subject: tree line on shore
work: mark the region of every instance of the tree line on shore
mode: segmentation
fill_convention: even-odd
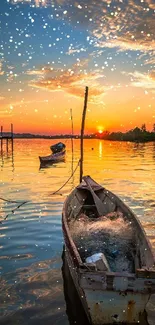
[[[119,141],[127,141],[142,142],[155,141],[155,122],[153,125],[152,131],[148,131],[146,128],[146,124],[145,123],[140,127],[141,128],[137,127],[126,132],[122,132],[118,131],[119,132],[113,132],[105,131],[101,134],[98,132],[90,134],[86,134],[85,133],[84,138],[89,139],[94,139],[94,138],[106,140]],[[56,135],[58,134],[52,135],[39,135],[28,133],[14,133],[14,138],[28,138],[32,139],[33,138],[54,139],[70,138],[72,137],[78,139],[80,138],[80,134],[73,134],[75,135],[67,134],[62,134]]]
[[[122,141],[133,141],[140,142],[155,141],[155,124],[153,124],[153,128],[152,131],[148,131],[146,128],[146,123],[142,124],[141,128],[137,127],[126,132],[125,133],[121,132],[114,132],[110,133],[109,131],[105,131],[98,137],[101,139],[109,140]]]

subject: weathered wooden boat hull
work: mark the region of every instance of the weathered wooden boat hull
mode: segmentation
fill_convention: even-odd
[[[121,324],[134,324],[144,320],[146,321],[145,308],[149,300],[150,296],[149,290],[143,291],[143,287],[145,286],[146,279],[135,281],[134,283],[134,287],[130,287],[131,278],[119,276],[113,276],[113,282],[118,283],[118,287],[111,284],[111,291],[108,287],[110,282],[110,277],[105,278],[105,274],[101,273],[97,274],[87,271],[86,273],[77,268],[73,262],[73,259],[66,245],[65,252],[65,257],[68,264],[69,270],[78,294],[83,306],[85,312],[89,321],[93,325],[109,325],[118,323]],[[149,280],[155,287],[155,279],[151,279]],[[123,284],[126,283],[126,290]]]
[[[78,270],[73,261],[73,259],[71,255],[69,250],[65,244],[64,256],[65,256],[66,263],[67,261],[69,271],[73,281],[78,295],[81,302],[86,315],[87,315],[87,318],[91,325],[91,319],[90,314],[88,310],[88,307],[83,288],[81,288],[79,281],[79,274]]]
[[[69,269],[68,262],[66,258],[65,250],[65,246],[63,246],[62,259],[62,269],[61,267],[62,273],[64,294],[66,305],[66,312],[68,317],[69,323],[69,324],[86,325],[90,325],[90,323],[84,309],[82,303],[80,298],[79,300],[79,296]]]
[[[78,215],[82,206],[84,200],[79,190],[84,190],[85,193],[86,185],[81,183],[69,196],[65,202],[63,208],[62,223],[65,241],[65,254],[71,275],[87,316],[91,324],[95,325],[124,324],[134,324],[140,321],[142,316],[145,312],[145,308],[152,294],[155,293],[155,271],[154,266],[155,262],[151,247],[146,237],[145,233],[138,220],[131,210],[115,195],[99,186],[94,185],[94,190],[96,187],[96,194],[98,192],[102,201],[102,188],[107,195],[106,199],[108,204],[108,198],[121,207],[133,224],[139,238],[139,245],[137,248],[141,255],[143,268],[136,269],[135,273],[120,272],[120,273],[113,272],[97,271],[82,262],[81,258],[72,238],[68,224],[68,211],[71,210],[70,215]]]
[[[65,157],[66,151],[62,151],[64,152],[59,152],[55,154],[52,154],[48,156],[42,157],[39,156],[40,163],[43,165],[56,163],[65,161]]]

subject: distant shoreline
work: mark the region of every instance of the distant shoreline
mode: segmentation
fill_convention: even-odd
[[[92,134],[86,134],[84,135],[84,139],[97,139],[101,140],[118,141],[122,141],[140,143],[150,142],[154,142],[155,140],[155,123],[153,126],[153,131],[151,132],[146,130],[146,127],[144,123],[141,128],[136,127],[136,128],[130,130],[124,133],[119,131],[120,132],[114,132],[104,131],[101,133],[97,132]],[[73,134],[75,135],[69,134],[65,134],[45,135],[26,133],[13,133],[13,138],[18,139],[69,139],[73,138],[76,139],[80,139],[80,134]],[[3,132],[3,136],[8,136],[11,134],[8,132]]]
[[[74,136],[68,135],[63,136],[63,135],[48,136],[40,135],[34,135],[26,136],[18,134],[13,136],[14,139],[41,139],[48,140],[67,139],[72,139],[70,138],[76,139],[80,139],[80,136],[78,135]],[[107,138],[94,136],[89,135],[85,135],[84,138],[85,139],[91,140],[92,139],[108,141],[111,141],[116,142],[116,141],[121,142],[125,142],[142,143],[151,142],[155,142],[155,138],[153,139],[121,139],[106,137]]]

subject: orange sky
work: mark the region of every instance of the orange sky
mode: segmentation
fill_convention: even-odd
[[[41,91],[41,94],[37,93],[37,99],[34,98],[24,99],[22,103],[20,100],[16,102],[12,101],[1,109],[1,123],[6,131],[10,128],[10,123],[14,123],[14,132],[18,132],[20,133],[27,132],[40,134],[71,133],[70,108],[72,108],[74,128],[75,133],[79,132],[81,125],[81,119],[83,107],[84,95],[85,88],[83,88],[83,97],[79,98],[68,94],[64,91],[54,92]],[[87,111],[85,127],[85,133],[91,133],[95,132],[100,128],[105,130],[116,131],[120,130],[125,131],[136,126],[141,126],[142,123],[146,123],[148,129],[152,130],[152,126],[155,120],[154,99],[153,94],[146,94],[142,91],[132,88],[121,87],[109,90],[101,97],[102,104],[100,101],[95,102],[95,98],[91,103],[91,96],[88,99]],[[132,95],[130,99],[130,93],[135,93],[135,98]],[[90,95],[91,93],[91,86],[89,89]]]
[[[118,1],[115,6],[108,2],[88,1],[87,5],[82,3],[61,1],[61,6],[59,0],[47,1],[30,1],[10,0],[9,4],[5,3],[2,16],[3,39],[1,47],[0,70],[0,122],[6,132],[10,129],[10,124],[14,123],[14,132],[18,133],[56,134],[71,133],[70,111],[72,107],[74,127],[74,133],[79,133],[81,125],[81,119],[83,107],[85,87],[89,86],[89,94],[85,129],[85,133],[93,133],[100,129],[112,131],[124,131],[146,123],[147,129],[151,130],[155,120],[155,29],[153,15],[155,9],[152,0],[147,0],[140,4],[137,0],[128,1],[128,9],[122,2]]]

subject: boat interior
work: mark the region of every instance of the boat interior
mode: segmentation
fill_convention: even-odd
[[[94,267],[98,270],[101,271],[122,272],[135,273],[137,269],[148,269],[154,267],[154,261],[150,247],[144,231],[138,220],[131,210],[117,197],[109,191],[98,185],[98,187],[86,186],[80,186],[75,189],[72,196],[68,202],[67,211],[68,224],[72,238],[83,263],[88,266]],[[100,254],[99,261],[93,262],[96,254]]]

